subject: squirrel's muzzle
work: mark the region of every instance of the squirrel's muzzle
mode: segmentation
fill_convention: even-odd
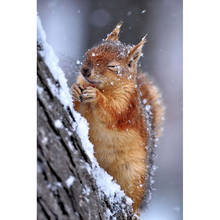
[[[81,70],[82,75],[85,77],[89,77],[91,74],[91,70],[89,68],[85,67],[84,66]]]

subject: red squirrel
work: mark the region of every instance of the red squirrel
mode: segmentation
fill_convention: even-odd
[[[71,89],[74,104],[74,108],[86,118],[89,124],[89,139],[94,145],[95,156],[100,166],[106,170],[116,181],[121,187],[125,194],[133,200],[133,208],[135,213],[138,214],[138,210],[146,189],[145,181],[147,173],[147,147],[149,136],[147,129],[147,123],[143,113],[143,105],[149,105],[152,113],[152,128],[156,136],[159,136],[163,110],[160,100],[160,95],[159,90],[155,87],[151,81],[147,79],[146,75],[137,70],[138,62],[142,54],[142,48],[146,40],[145,36],[137,45],[129,46],[121,43],[118,39],[121,23],[119,23],[103,42],[87,51],[78,76],[77,82],[73,84]]]

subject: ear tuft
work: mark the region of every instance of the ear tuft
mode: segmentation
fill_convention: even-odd
[[[148,34],[145,34],[145,35],[142,39],[141,41],[144,41],[145,44],[147,42],[147,38]]]
[[[121,27],[123,23],[121,20],[116,26],[113,31],[109,34],[108,35],[106,39],[106,41],[118,41],[118,37]]]
[[[127,61],[128,65],[130,68],[135,67],[135,66],[140,58],[142,54],[142,50],[143,46],[147,41],[146,39],[147,37],[147,33],[138,44],[134,46],[133,47],[130,51],[128,55],[128,59]]]

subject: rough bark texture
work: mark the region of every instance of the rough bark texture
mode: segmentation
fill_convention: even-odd
[[[59,99],[54,96],[48,83],[48,79],[58,87],[60,82],[56,82],[40,54],[38,54],[37,67],[37,83],[39,88],[41,88],[41,93],[37,97],[37,110],[38,118],[37,127],[38,131],[37,140],[37,148],[38,172],[37,179],[38,183],[37,192],[37,202],[38,220],[51,219],[65,220],[76,219],[108,219],[106,212],[109,210],[115,214],[116,219],[134,219],[131,207],[125,204],[116,204],[121,207],[118,212],[103,192],[103,198],[100,198],[95,181],[88,171],[87,166],[91,166],[91,162],[81,145],[81,141],[72,127],[71,120],[75,121],[70,110],[65,110]],[[64,126],[56,126],[55,120],[60,120]],[[68,188],[67,179],[73,184]],[[38,44],[38,51],[42,49]]]

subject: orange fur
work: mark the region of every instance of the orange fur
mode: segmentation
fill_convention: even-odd
[[[147,166],[146,162],[147,154],[146,148],[148,141],[148,134],[145,120],[136,84],[137,72],[137,64],[144,41],[144,39],[132,50],[127,46],[118,41],[118,36],[119,29],[115,29],[107,38],[104,42],[93,48],[87,52],[86,56],[76,83],[72,87],[73,98],[75,109],[83,115],[88,120],[90,128],[89,133],[90,140],[94,145],[95,156],[100,165],[113,177],[125,192],[134,201],[133,206],[135,212],[137,213],[145,191],[145,180],[147,172]],[[137,83],[146,99],[157,97],[151,90],[152,85],[145,82],[142,86],[138,77]],[[156,115],[155,123],[155,127],[158,123],[160,115],[157,114],[156,105],[152,112]],[[153,104],[153,101],[148,104]]]

